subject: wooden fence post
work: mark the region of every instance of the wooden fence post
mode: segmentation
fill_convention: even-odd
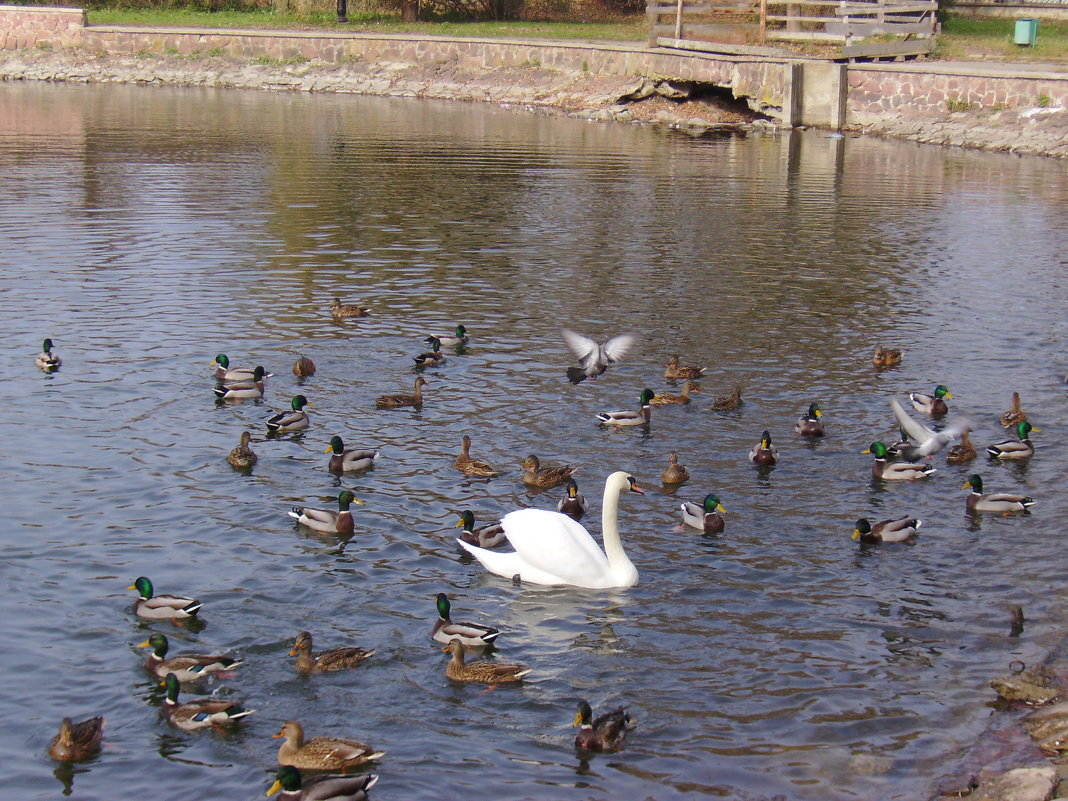
[[[684,0],[677,0],[676,20],[675,25],[674,38],[677,40],[682,38],[683,22],[682,24],[683,12],[683,8]]]

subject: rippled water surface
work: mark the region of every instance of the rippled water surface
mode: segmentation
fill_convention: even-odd
[[[960,768],[991,718],[989,680],[1014,660],[1039,661],[1063,631],[1063,455],[1068,182],[1064,164],[818,135],[690,140],[645,129],[544,118],[481,106],[285,94],[0,84],[0,277],[6,412],[0,420],[6,692],[0,702],[6,798],[112,799],[125,788],[156,798],[260,798],[270,781],[281,721],[298,717],[308,732],[362,738],[385,752],[374,799],[850,799],[918,799]],[[574,464],[592,507],[585,523],[599,535],[600,488],[609,471],[628,469],[650,492],[623,498],[619,526],[642,581],[629,591],[513,587],[459,554],[452,538],[459,509],[485,520],[522,506],[553,508],[561,492],[530,493],[519,480],[525,454]],[[1030,464],[946,466],[925,483],[879,486],[861,449],[896,432],[888,400],[946,383],[981,445],[1006,436],[996,421],[1016,389],[1040,432]],[[234,677],[185,693],[236,696],[258,711],[235,734],[181,734],[162,721],[136,645],[157,628],[179,649],[232,650],[247,662]],[[455,616],[501,626],[498,657],[534,667],[521,688],[453,686],[444,677],[445,656],[429,638],[435,593],[452,596]],[[710,368],[692,405],[656,410],[650,426],[616,433],[595,425],[597,411],[635,407],[640,389],[669,390],[662,367],[673,352]],[[628,706],[640,722],[623,752],[581,760],[569,725],[577,698]],[[640,344],[598,381],[568,385],[562,325],[599,336],[634,331]],[[472,344],[432,371],[423,410],[375,411],[375,396],[410,388],[423,337],[465,323]],[[138,574],[203,600],[203,630],[139,624],[126,588]],[[300,679],[287,653],[298,630],[311,629],[320,648],[355,642],[378,652],[356,671]],[[66,773],[44,754],[60,717],[108,716],[105,751]],[[216,406],[209,365],[216,353],[273,370],[265,401]],[[305,530],[285,514],[294,503],[330,505],[343,486],[365,501],[349,544]],[[966,518],[961,483],[976,469],[993,490],[1023,491],[1040,499],[1030,516]],[[913,546],[856,547],[853,521],[910,513],[925,521]],[[331,435],[381,448],[382,460],[366,475],[331,476],[323,452]],[[678,529],[677,503],[715,491],[729,511],[722,535]],[[303,436],[266,440],[263,420],[299,390],[312,400],[313,425]],[[450,466],[465,432],[501,476],[469,480]],[[765,427],[781,447],[782,464],[758,473],[745,456]],[[828,437],[802,443],[792,423],[813,400],[824,407]],[[224,457],[247,427],[261,461],[248,476],[231,470]],[[373,306],[373,316],[340,325],[326,311],[333,295]],[[869,357],[878,342],[905,349],[902,367],[877,374]],[[50,335],[65,364],[52,376],[34,369],[33,355]],[[676,491],[658,483],[672,449],[693,477]],[[299,386],[289,369],[300,352],[314,358],[319,372]],[[707,409],[738,383],[746,403],[732,414]],[[1029,622],[1021,638],[1008,637],[1010,606],[1022,604]]]

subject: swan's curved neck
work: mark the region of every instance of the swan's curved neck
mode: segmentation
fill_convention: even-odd
[[[624,487],[617,482],[609,481],[605,487],[602,506],[602,528],[605,554],[611,569],[614,573],[635,571],[634,567],[624,551],[621,542],[618,526],[618,509],[620,497]]]

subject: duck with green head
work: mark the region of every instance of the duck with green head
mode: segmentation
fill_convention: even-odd
[[[435,338],[445,347],[461,347],[466,345],[469,341],[465,326],[459,323],[455,328],[452,334],[437,335]],[[431,339],[431,336],[426,339]]]
[[[961,489],[971,489],[966,502],[966,507],[969,512],[973,511],[999,513],[1005,514],[1016,512],[1026,511],[1036,503],[1035,499],[1020,494],[1000,493],[983,494],[984,487],[982,478],[977,474],[972,474]]]
[[[240,666],[244,662],[224,655],[182,654],[167,658],[170,643],[164,634],[154,633],[146,640],[135,647],[154,649],[145,662],[146,669],[155,676],[164,679],[170,673],[175,675],[180,682],[192,682],[210,675],[222,673]]]
[[[822,412],[818,403],[812,403],[805,414],[799,418],[795,424],[795,432],[803,436],[820,437],[824,435],[824,428],[822,420]]]
[[[623,705],[594,718],[590,704],[584,698],[578,702],[576,715],[572,724],[581,727],[575,739],[575,746],[582,751],[599,752],[614,752],[621,748],[627,732],[634,727],[634,722]]]
[[[586,512],[587,508],[587,502],[585,498],[578,490],[577,484],[574,479],[569,477],[565,482],[566,494],[558,503],[557,510],[576,521],[580,521]]]
[[[1040,429],[1034,427],[1026,420],[1022,420],[1016,426],[1017,440],[1005,440],[988,446],[986,450],[990,457],[1001,460],[1020,460],[1028,458],[1034,454],[1035,448],[1029,437],[1032,431],[1041,433]]]
[[[338,511],[308,507],[293,507],[288,514],[299,522],[315,530],[327,533],[335,533],[343,535],[351,535],[354,530],[354,522],[350,509],[352,503],[361,506],[365,503],[358,499],[351,491],[343,490],[338,496]]]
[[[379,778],[377,774],[322,774],[309,777],[302,777],[300,770],[292,765],[283,765],[278,769],[274,783],[270,786],[265,795],[269,796],[279,793],[277,801],[368,801],[367,791],[376,784]]]
[[[248,382],[254,380],[254,368],[244,368],[230,367],[230,363],[226,354],[219,353],[215,358],[211,366],[216,367],[215,374],[215,378],[221,382]],[[264,372],[262,378],[270,378],[273,374],[268,372]]]
[[[361,471],[369,469],[374,466],[375,461],[379,458],[379,451],[372,449],[345,449],[344,443],[341,437],[336,435],[331,438],[329,447],[324,452],[332,454],[328,464],[329,471],[334,473]]]
[[[35,358],[35,363],[37,367],[48,372],[56,370],[61,366],[62,362],[59,356],[53,349],[53,341],[49,338],[45,338],[42,344],[42,350]]]
[[[595,416],[600,424],[617,427],[645,425],[651,421],[651,402],[655,395],[651,389],[647,388],[640,393],[640,408],[636,411],[626,410],[600,413]]]
[[[460,539],[470,544],[485,548],[492,548],[501,545],[506,539],[503,528],[499,521],[486,524],[476,529],[474,525],[475,521],[473,513],[469,510],[463,510],[460,514],[460,518],[455,528],[463,528]]]
[[[927,477],[937,471],[932,465],[925,463],[889,462],[889,451],[885,443],[879,441],[871,444],[868,448],[860,453],[871,454],[875,457],[872,468],[873,478],[887,480],[913,480]]]
[[[264,379],[266,375],[263,366],[257,366],[252,373],[251,380],[225,381],[212,389],[218,400],[258,399],[264,395]]]
[[[438,614],[438,618],[432,630],[432,639],[438,642],[448,644],[453,638],[458,639],[466,648],[482,648],[493,645],[495,640],[501,633],[497,628],[481,624],[468,622],[452,622],[451,617],[451,607],[449,599],[445,593],[438,593],[436,597],[436,606]]]
[[[253,714],[255,710],[245,710],[238,702],[223,699],[209,698],[193,699],[183,703],[179,703],[180,683],[178,677],[173,673],[169,673],[162,682],[166,693],[162,708],[164,716],[174,725],[182,730],[189,731],[232,724],[244,717]]]
[[[852,538],[866,544],[876,544],[884,542],[904,542],[912,540],[921,526],[923,521],[906,516],[897,519],[880,521],[872,525],[868,518],[857,519]]]
[[[717,533],[723,531],[725,522],[721,514],[727,511],[722,505],[717,495],[711,493],[706,495],[701,505],[688,502],[683,502],[680,507],[685,525],[709,533]]]
[[[769,430],[763,430],[760,441],[751,449],[748,459],[754,464],[760,466],[771,466],[776,464],[779,460],[779,450],[773,446],[771,436]]]
[[[168,594],[153,594],[153,584],[147,577],[141,576],[128,589],[137,590],[140,596],[139,600],[135,604],[135,612],[140,618],[160,620],[164,619],[179,620],[194,617],[200,610],[203,604],[198,600],[193,598]]]
[[[940,416],[948,413],[948,406],[944,400],[954,398],[945,385],[938,384],[932,394],[914,393],[909,394],[910,399],[916,411],[933,416]]]
[[[445,363],[446,359],[445,355],[441,351],[441,342],[439,338],[431,335],[424,340],[431,346],[431,350],[420,354],[413,358],[417,367],[424,367],[437,366]]]
[[[290,433],[302,430],[308,426],[310,421],[309,415],[304,411],[304,407],[312,405],[304,395],[295,395],[291,401],[291,410],[279,412],[267,419],[266,424],[269,434],[281,434]]]

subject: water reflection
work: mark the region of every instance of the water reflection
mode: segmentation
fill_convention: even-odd
[[[1043,443],[1028,464],[981,467],[993,486],[1042,496],[1032,515],[962,517],[964,472],[944,466],[927,481],[884,486],[858,451],[895,429],[886,400],[944,380],[982,442],[998,440],[1006,385],[1027,388],[1028,407],[1054,430],[1068,411],[1062,385],[1064,281],[1066,175],[1044,162],[847,138],[757,136],[694,141],[462,105],[191,90],[0,86],[0,154],[8,168],[0,224],[5,298],[21,312],[5,319],[9,396],[0,473],[9,490],[5,613],[20,644],[11,670],[35,670],[37,702],[61,717],[76,685],[106,708],[129,759],[100,757],[78,788],[88,799],[139,779],[147,763],[164,797],[210,784],[221,795],[247,795],[274,757],[277,724],[296,715],[318,719],[326,733],[358,730],[388,752],[380,792],[410,799],[494,793],[537,798],[783,797],[800,801],[923,797],[989,721],[987,682],[1012,648],[1040,655],[1063,623],[1054,537],[1065,521],[1064,502],[1049,491],[1061,470]],[[454,547],[454,511],[471,507],[482,520],[522,507],[554,509],[561,493],[523,486],[518,463],[529,452],[576,465],[587,491],[621,468],[653,488],[671,449],[690,467],[690,484],[631,499],[620,511],[623,539],[642,576],[637,588],[607,593],[519,586],[489,575]],[[241,651],[250,669],[223,685],[259,711],[232,737],[169,735],[148,705],[156,690],[85,667],[85,652],[142,669],[121,646],[145,635],[113,577],[146,573],[205,599],[207,630],[180,629],[193,646]],[[503,628],[499,657],[535,667],[527,687],[485,694],[444,681],[444,656],[429,639],[435,593]],[[379,653],[354,677],[296,681],[282,640],[311,625],[324,632],[353,628]],[[651,424],[628,433],[598,428],[595,413],[630,406],[643,386],[660,392],[666,356],[697,353],[710,369],[689,406],[657,408]],[[572,700],[626,703],[642,720],[622,753],[584,763],[572,751]],[[595,382],[567,384],[562,325],[598,332],[632,329],[640,336],[632,354]],[[411,388],[422,337],[464,323],[473,339],[433,370],[422,410],[376,411],[375,397]],[[213,405],[208,360],[221,349],[272,370],[263,401]],[[286,509],[307,502],[330,506],[343,486],[364,500],[352,538],[321,535],[291,523]],[[856,546],[848,537],[856,518],[910,512],[926,522],[911,547]],[[330,476],[321,449],[338,432],[381,445],[382,461],[365,475]],[[713,537],[678,528],[678,501],[713,490],[730,510],[725,531]],[[267,438],[262,421],[300,388],[313,402],[308,432]],[[503,475],[471,481],[451,468],[463,433]],[[791,437],[797,412],[816,399],[835,423],[822,443]],[[261,460],[249,475],[230,470],[224,455],[247,427]],[[784,457],[773,471],[752,468],[744,456],[767,427]],[[63,347],[64,368],[44,376],[27,361],[47,334]],[[1004,616],[988,614],[1008,597],[1027,606],[1029,626],[1009,641]],[[367,318],[337,323],[328,308],[337,294],[375,309]],[[870,362],[876,342],[905,349],[903,364],[880,372]],[[10,786],[20,798],[48,797],[31,765]],[[38,746],[0,733],[0,756],[13,765]],[[707,413],[715,397],[741,385],[746,399],[733,411]],[[315,359],[315,377],[296,379],[288,369],[300,352]],[[60,660],[42,631],[71,631]]]

